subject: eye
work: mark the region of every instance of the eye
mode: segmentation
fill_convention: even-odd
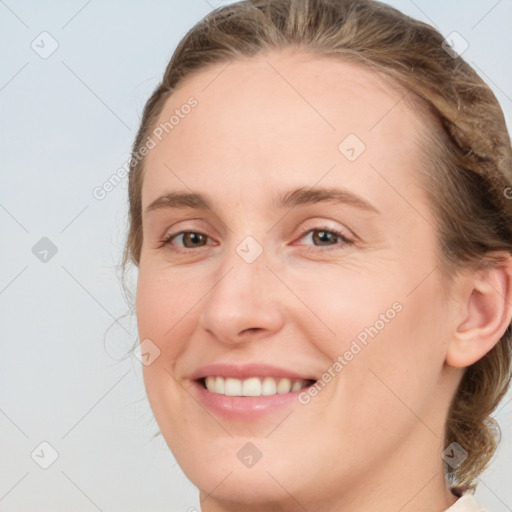
[[[176,239],[181,239],[184,249],[192,249],[204,246],[206,241],[209,237],[203,233],[199,232],[187,231],[182,231],[177,233],[172,233],[170,234],[162,240],[160,242],[159,249],[167,245],[172,245],[172,242]]]
[[[303,232],[299,240],[309,237],[313,242],[316,245],[307,249],[317,251],[321,247],[328,247],[328,250],[338,248],[355,243],[342,232],[325,226],[306,230],[308,231]]]

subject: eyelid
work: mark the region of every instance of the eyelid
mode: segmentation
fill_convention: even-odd
[[[326,231],[338,233],[342,237],[353,242],[359,241],[360,239],[351,229],[341,222],[327,219],[323,217],[314,217],[305,221],[300,228],[299,236],[302,237],[311,231]]]
[[[175,222],[169,226],[169,224],[165,229],[163,235],[158,235],[160,241],[168,238],[170,236],[176,236],[185,232],[187,233],[190,232],[203,234],[211,238],[213,237],[205,232],[207,228],[209,232],[213,232],[214,234],[218,234],[218,231],[202,218],[185,218],[187,219],[182,219]],[[198,225],[190,225],[189,222],[194,224],[198,223],[201,225],[206,224],[208,228],[199,227]],[[184,227],[178,227],[184,224]]]

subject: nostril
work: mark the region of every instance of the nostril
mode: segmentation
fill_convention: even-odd
[[[250,328],[246,329],[243,331],[242,332],[258,331],[261,328]]]

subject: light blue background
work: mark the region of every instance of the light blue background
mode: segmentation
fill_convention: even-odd
[[[139,360],[130,357],[118,362],[137,337],[135,318],[128,316],[117,273],[126,227],[126,179],[100,202],[91,193],[127,161],[144,103],[158,82],[177,42],[194,23],[220,3],[203,0],[45,2],[0,0],[0,181],[0,328],[2,333],[0,367],[0,512],[49,511],[185,511],[190,507],[200,508],[196,490],[180,472],[162,438],[150,438],[158,429],[146,400]],[[388,2],[415,17],[436,25],[444,35],[456,30],[470,43],[464,57],[478,69],[493,89],[504,108],[510,132],[512,113],[512,1],[454,0],[447,1],[395,0]],[[484,474],[476,498],[491,512],[512,511],[512,397],[510,393],[497,416],[503,428],[503,440],[492,469]],[[47,471],[40,468],[29,455],[44,440],[58,451],[59,457]],[[30,44],[42,31],[48,31],[60,46],[50,58],[41,59]],[[59,250],[48,263],[39,262],[30,249],[43,237],[48,237]]]

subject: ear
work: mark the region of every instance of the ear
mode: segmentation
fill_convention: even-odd
[[[503,335],[510,324],[512,319],[512,255],[500,253],[500,258],[484,265],[464,276],[461,289],[462,293],[459,297],[462,302],[461,316],[463,320],[459,322],[448,345],[446,357],[446,363],[451,366],[460,368],[469,366],[480,359],[493,348]]]

